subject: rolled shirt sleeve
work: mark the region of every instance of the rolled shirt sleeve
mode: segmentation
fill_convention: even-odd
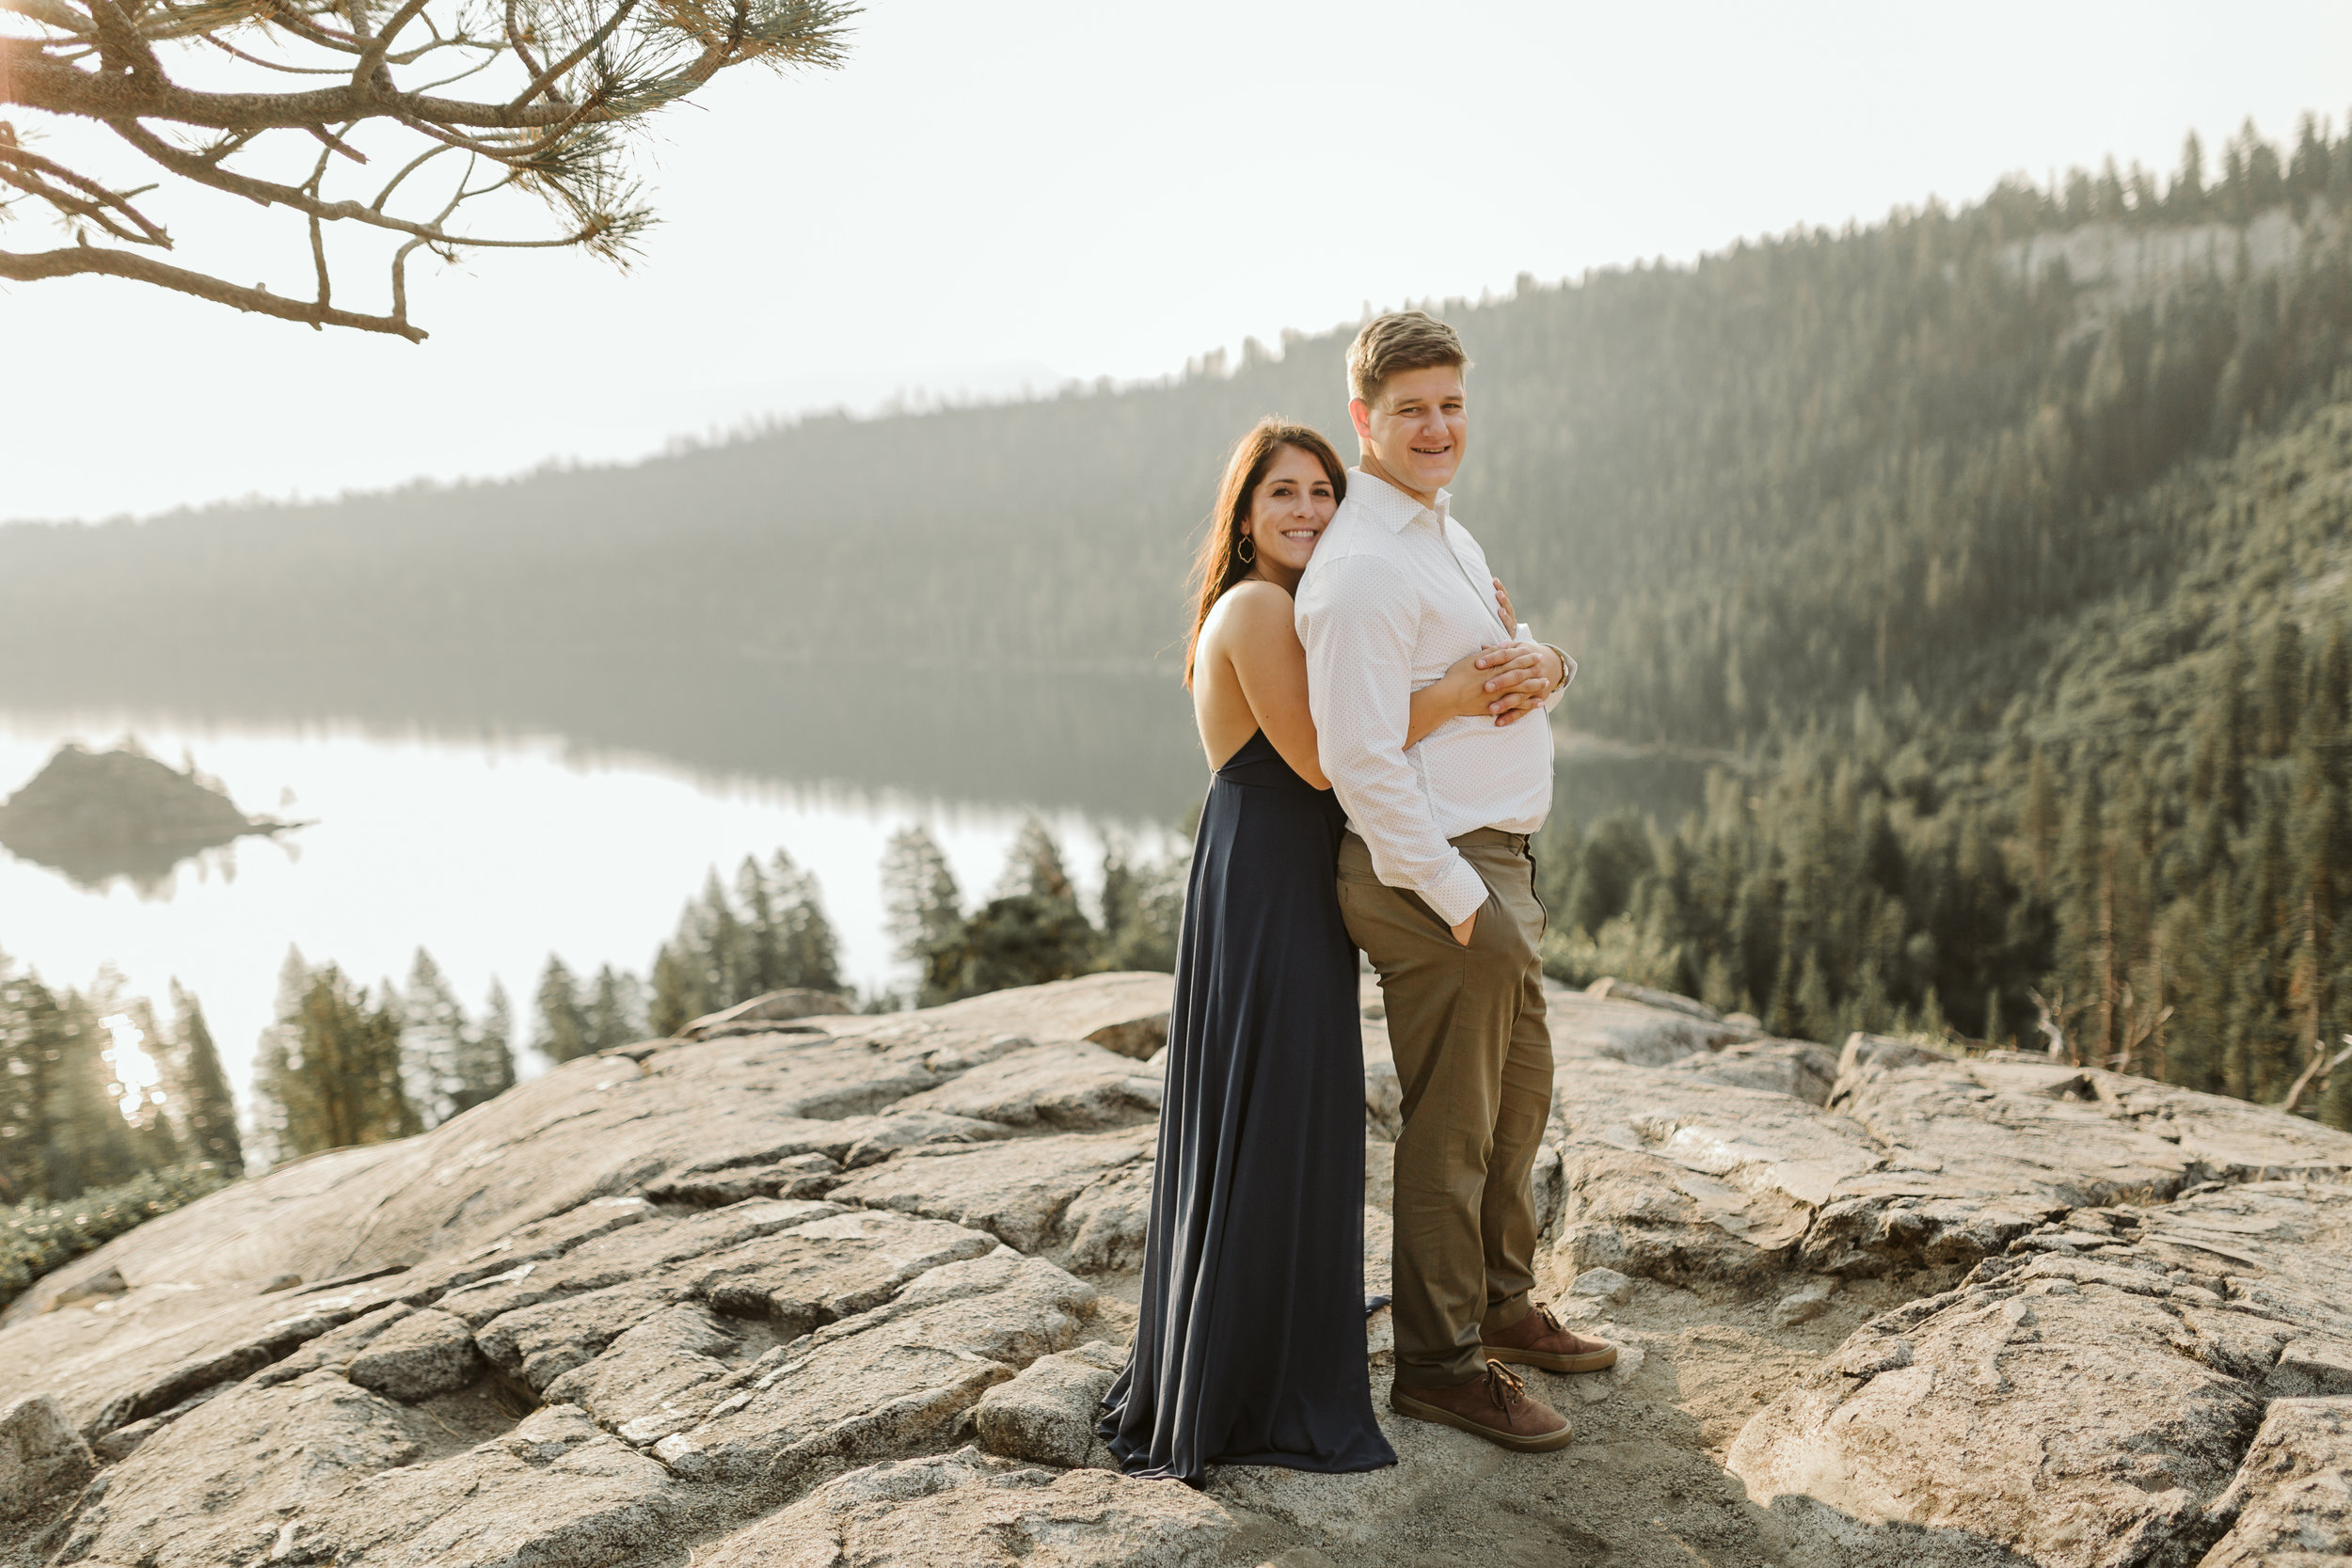
[[[1514,635],[1517,641],[1525,643],[1537,643],[1553,651],[1563,661],[1563,679],[1548,695],[1541,705],[1543,711],[1549,714],[1557,708],[1565,699],[1568,687],[1573,681],[1577,669],[1576,661],[1563,649],[1549,643],[1539,643],[1527,623],[1518,623]]]
[[[1488,895],[1482,878],[1438,829],[1423,783],[1405,751],[1414,674],[1412,660],[1420,597],[1406,576],[1384,560],[1357,556],[1317,563],[1301,585],[1295,618],[1308,658],[1310,709],[1317,728],[1319,758],[1355,831],[1364,839],[1381,882],[1418,893],[1449,927],[1461,924],[1479,909]]]

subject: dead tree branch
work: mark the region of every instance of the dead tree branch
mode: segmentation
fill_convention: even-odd
[[[2292,1114],[2296,1111],[2301,1097],[2312,1083],[2352,1058],[2352,1034],[2344,1036],[2344,1047],[2329,1056],[2324,1046],[2315,1049],[2312,1058],[2277,1109]]]

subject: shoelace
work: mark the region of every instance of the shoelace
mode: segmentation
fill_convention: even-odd
[[[1524,1384],[1521,1378],[1508,1370],[1501,1363],[1490,1360],[1486,1362],[1486,1391],[1499,1409],[1509,1412],[1524,1401]]]
[[[1570,1340],[1572,1353],[1581,1353],[1588,1348],[1599,1346],[1602,1341],[1591,1340],[1568,1331],[1547,1306],[1538,1306],[1533,1308],[1547,1334],[1565,1337]]]

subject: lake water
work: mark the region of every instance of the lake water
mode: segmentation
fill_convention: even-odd
[[[289,945],[368,982],[405,977],[417,946],[428,948],[473,1010],[497,976],[516,1004],[527,1035],[529,998],[550,952],[582,974],[607,962],[643,974],[707,871],[783,847],[819,879],[849,983],[867,991],[906,983],[884,932],[878,864],[892,832],[921,822],[944,847],[969,902],[994,887],[1011,837],[1033,812],[1053,831],[1083,892],[1094,889],[1106,832],[1148,853],[1165,852],[1206,781],[1184,695],[1165,673],[835,670],[675,658],[646,651],[288,669],[199,660],[167,671],[109,672],[96,662],[29,690],[0,673],[0,797],[21,786],[65,740],[103,747],[130,736],[152,754],[218,777],[243,810],[312,822],[278,839],[249,838],[183,863],[158,886],[89,888],[0,850],[0,948],[56,985],[87,985],[104,963],[159,1002],[175,977],[200,997],[230,1071],[242,1083]],[[1660,791],[1654,766],[1617,778],[1600,764],[1586,816]]]

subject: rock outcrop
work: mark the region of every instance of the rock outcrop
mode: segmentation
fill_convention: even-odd
[[[811,1014],[792,996],[699,1021],[693,1034],[570,1063],[418,1139],[300,1161],[160,1218],[38,1284],[0,1316],[0,1564],[1406,1564],[1444,1558],[1668,1563],[2223,1564],[2352,1560],[2352,1138],[2265,1110],[2118,1075],[1855,1037],[1840,1053],[1626,988],[1550,996],[1558,1057],[1553,1115],[1535,1175],[1547,1300],[1625,1352],[1604,1377],[1533,1377],[1582,1439],[1555,1456],[1509,1456],[1454,1431],[1387,1418],[1402,1465],[1363,1477],[1221,1467],[1203,1492],[1117,1475],[1090,1423],[1126,1345],[1150,1187],[1168,978],[1128,974],[883,1017]],[[1399,1094],[1375,990],[1366,988],[1367,1290],[1387,1289],[1387,1166]],[[1369,1320],[1375,1394],[1386,1392],[1387,1312]]]

